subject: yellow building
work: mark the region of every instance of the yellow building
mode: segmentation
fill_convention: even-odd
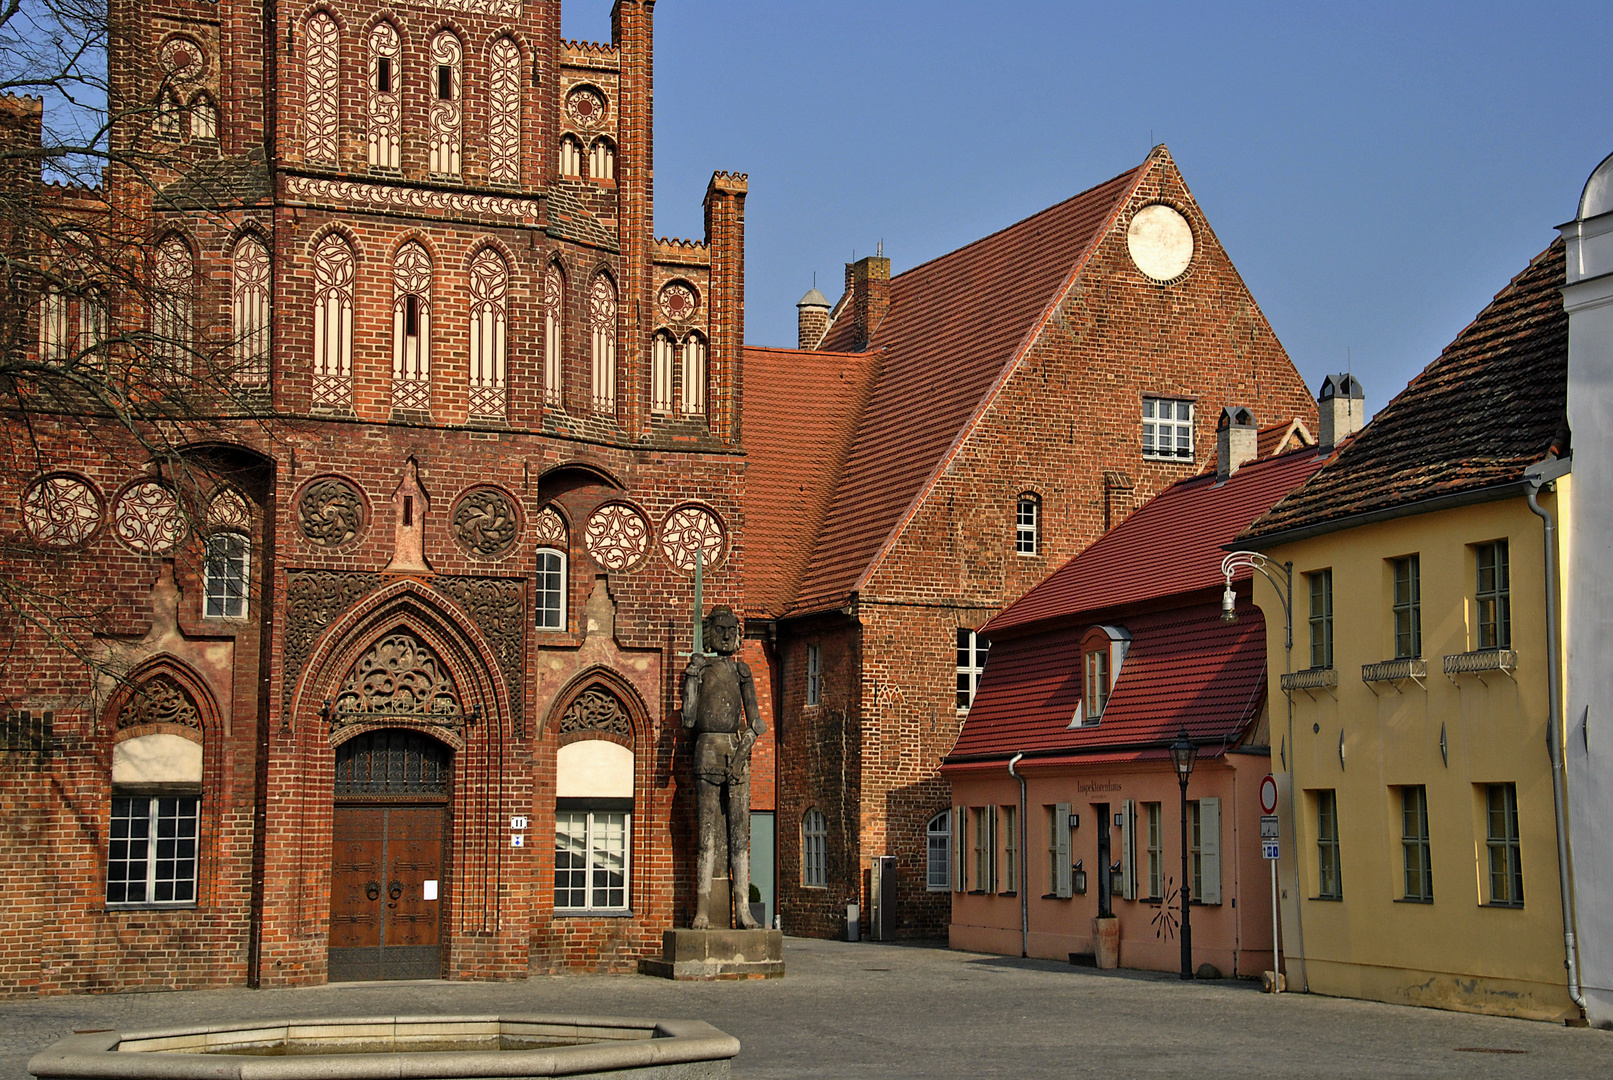
[[[1275,584],[1257,575],[1255,599],[1267,617],[1273,725],[1273,773],[1280,781],[1283,944],[1289,989],[1542,1019],[1578,1017],[1565,977],[1561,787],[1554,792],[1552,738],[1561,753],[1560,713],[1553,713],[1547,626],[1548,538],[1568,512],[1569,477],[1564,412],[1568,326],[1560,296],[1565,261],[1560,241],[1536,258],[1449,347],[1359,434],[1343,439],[1361,405],[1359,388],[1349,376],[1333,376],[1323,393],[1322,444],[1343,443],[1328,463],[1239,537],[1233,547],[1260,552],[1277,584],[1292,581],[1293,652],[1285,648],[1284,605]]]

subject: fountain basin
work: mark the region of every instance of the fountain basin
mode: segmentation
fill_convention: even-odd
[[[462,1078],[607,1077],[617,1080],[716,1080],[729,1077],[731,1060],[740,1050],[739,1040],[702,1021],[577,1016],[517,1015],[509,1016],[418,1016],[337,1018],[217,1024],[128,1033],[106,1031],[78,1033],[33,1056],[27,1067],[36,1078],[55,1080],[458,1080]]]

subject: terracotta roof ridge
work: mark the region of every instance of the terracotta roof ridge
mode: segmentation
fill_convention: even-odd
[[[861,359],[869,356],[870,352],[858,352],[831,350],[793,348],[785,346],[772,346],[747,344],[743,348],[747,351],[762,351],[774,353],[787,353],[808,354],[818,356],[834,356]]]

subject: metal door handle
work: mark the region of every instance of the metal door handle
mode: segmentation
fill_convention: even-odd
[[[381,889],[379,882],[373,880],[366,883],[365,888],[365,892],[368,899],[373,902],[379,898]]]
[[[401,896],[403,891],[402,883],[397,881],[392,881],[389,887],[389,896],[394,901],[398,900]]]

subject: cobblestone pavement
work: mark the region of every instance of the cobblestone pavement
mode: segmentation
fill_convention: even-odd
[[[0,1080],[25,1080],[27,1057],[77,1028],[114,1028],[125,1031],[236,1019],[378,1014],[551,1012],[699,1018],[738,1036],[744,1048],[733,1070],[743,1080],[791,1077],[1233,1077],[1549,1077],[1553,1080],[1613,1076],[1613,1032],[1293,994],[1271,997],[1245,982],[1182,982],[1153,973],[1113,972],[920,947],[786,939],[787,978],[768,982],[683,984],[636,976],[566,976],[500,984],[426,983],[352,984],[295,990],[146,993],[0,1001]]]

